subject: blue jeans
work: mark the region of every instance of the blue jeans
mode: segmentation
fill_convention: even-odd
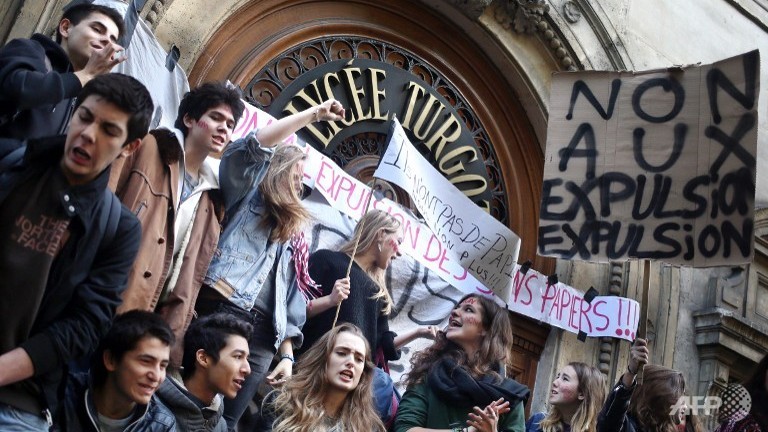
[[[0,431],[6,432],[49,431],[47,420],[40,415],[27,412],[5,404],[0,404]]]

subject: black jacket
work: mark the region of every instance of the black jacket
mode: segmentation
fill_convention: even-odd
[[[93,397],[92,384],[87,373],[70,374],[67,380],[66,390],[64,400],[64,419],[61,424],[56,426],[52,431],[79,432],[98,432],[97,418],[98,414]],[[168,408],[160,402],[157,396],[153,395],[148,405],[143,405],[138,407],[130,424],[125,428],[123,432],[166,432],[175,431],[175,418]]]
[[[630,400],[635,386],[631,388],[625,388],[620,381],[614,387],[608,396],[599,415],[597,425],[597,432],[642,432],[637,425],[634,419],[628,412]]]
[[[43,390],[45,403],[51,411],[55,410],[58,398],[63,390],[60,386],[66,363],[71,360],[84,358],[92,353],[108,329],[120,303],[129,270],[137,253],[141,234],[140,224],[126,207],[119,205],[119,220],[109,242],[103,241],[106,231],[100,222],[101,212],[110,212],[112,203],[107,201],[111,192],[107,191],[109,168],[92,181],[84,185],[71,187],[61,193],[61,204],[72,217],[69,227],[69,238],[52,264],[45,292],[28,339],[20,345],[31,358],[35,373],[34,379]],[[0,206],[15,187],[23,181],[40,176],[54,164],[59,164],[63,154],[64,136],[29,141],[22,162],[0,172]],[[11,153],[21,144],[17,141],[0,139],[0,160]]]
[[[29,39],[14,39],[0,50],[0,137],[16,138],[21,140],[58,135],[64,133],[71,117],[76,97],[82,88],[79,79],[75,76],[69,59],[60,45],[45,35],[35,34]]]

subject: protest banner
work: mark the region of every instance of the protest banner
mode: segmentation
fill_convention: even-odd
[[[590,303],[584,300],[584,293],[562,283],[548,284],[548,278],[532,269],[522,272],[520,265],[514,264],[508,271],[510,275],[508,294],[496,297],[510,310],[574,333],[582,332],[591,337],[611,336],[631,340],[637,328],[637,302],[621,297],[595,297]],[[356,221],[362,217],[366,202],[373,190],[347,173],[326,156],[309,145],[304,145],[307,158],[304,164],[304,183],[323,197],[325,203],[319,204],[316,199],[305,202],[315,216],[314,225],[307,237],[314,250],[320,247],[336,247],[351,236],[355,224],[339,220],[339,212]],[[387,211],[402,223],[403,241],[400,250],[454,289],[439,295],[443,298],[451,298],[456,302],[463,294],[476,293],[492,296],[493,292],[460,265],[459,261],[450,257],[450,251],[427,225],[417,220],[398,204],[388,199],[373,195],[371,208]],[[233,139],[241,138],[255,128],[263,127],[276,120],[270,115],[247,103],[243,120],[253,127],[236,127]],[[450,308],[427,308],[425,313],[420,314],[417,324],[440,321],[448,315]],[[412,286],[405,297],[418,297],[422,294],[410,290],[427,291],[427,285],[437,285],[434,281],[428,282],[428,275],[423,275],[418,286]],[[401,281],[392,281],[393,297],[408,286]],[[317,238],[320,232],[332,233],[331,240]],[[288,139],[293,142],[301,142],[294,134]],[[404,259],[396,260],[396,267],[402,266]]]
[[[698,267],[750,263],[753,257],[755,176],[759,79],[759,54],[755,51],[710,65],[641,73],[621,72],[586,72],[557,74],[553,79],[538,240],[539,255],[604,262],[634,258],[663,260],[668,263]]]
[[[500,300],[509,310],[573,333],[591,337],[613,337],[629,340],[634,340],[639,319],[639,306],[636,301],[618,296],[592,296],[560,282],[554,282],[547,276],[518,264],[514,267],[512,289],[509,297]],[[396,304],[414,308],[413,303],[432,302],[427,298],[435,296],[442,300],[433,306],[418,308],[416,313],[411,309],[410,325],[422,325],[440,323],[449,314],[451,309],[464,294],[478,292],[477,286],[467,281],[473,277],[469,274],[465,280],[452,280],[449,273],[440,269],[434,270],[429,261],[424,259],[425,249],[436,237],[416,239],[416,245],[406,240],[400,249],[406,254],[391,265],[394,269],[387,279]],[[317,221],[308,240],[314,247],[335,248],[350,237],[361,212],[345,206],[346,199],[336,200],[332,207],[316,199],[311,199],[305,202]],[[339,219],[339,212],[349,215],[352,220],[347,223]],[[396,206],[385,209],[401,215]],[[320,195],[332,195],[339,189],[334,189]],[[420,232],[429,232],[429,228],[422,224]],[[489,290],[479,291],[483,295],[491,295]],[[439,281],[450,285],[441,289]],[[323,183],[318,181],[318,187],[322,188]],[[435,274],[442,280],[436,281]],[[429,270],[419,271],[419,267]]]
[[[507,298],[511,285],[511,280],[520,248],[520,240],[518,236],[472,202],[431,165],[413,146],[396,117],[392,125],[389,143],[374,176],[398,185],[406,191],[431,230],[436,234],[451,260],[457,262],[484,285],[502,298]]]

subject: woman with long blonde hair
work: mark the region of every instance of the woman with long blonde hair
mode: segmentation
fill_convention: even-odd
[[[318,250],[309,257],[309,274],[322,290],[322,296],[307,302],[307,322],[304,327],[305,346],[309,346],[332,327],[337,307],[340,303],[338,322],[352,323],[361,329],[372,349],[376,364],[383,370],[377,370],[376,403],[384,422],[391,422],[398,396],[388,375],[387,361],[400,358],[399,348],[417,337],[433,338],[437,330],[435,327],[414,327],[399,335],[389,330],[388,318],[392,308],[392,299],[386,286],[385,272],[391,262],[399,256],[402,233],[400,221],[388,213],[380,210],[371,210],[360,219],[351,240],[341,246],[340,251]],[[351,259],[353,260],[350,275],[345,277]],[[355,242],[359,237],[359,242],[355,251]],[[299,356],[307,355],[299,352]]]
[[[374,408],[371,393],[374,366],[371,361],[370,348],[361,330],[352,324],[342,323],[322,336],[297,363],[296,372],[276,394],[273,402],[269,403],[262,421],[275,432],[355,432],[359,431],[384,432],[384,427]]]
[[[371,346],[374,356],[382,357],[384,361],[399,359],[398,348],[418,337],[434,337],[436,327],[416,327],[401,336],[389,331],[388,317],[392,309],[392,299],[386,285],[385,276],[386,268],[401,254],[402,232],[400,221],[388,213],[380,210],[371,210],[363,216],[357,225],[351,239],[340,247],[340,251],[318,250],[309,257],[309,274],[322,290],[322,296],[309,301],[307,305],[307,323],[304,329],[305,342],[310,345],[332,327],[337,305],[341,304],[337,322],[348,322],[356,325],[362,330]],[[350,259],[353,260],[350,276],[345,278]],[[359,237],[359,241],[355,252],[355,242]]]
[[[430,347],[413,355],[411,359],[411,370],[405,377],[406,392],[403,396],[395,423],[395,432],[419,432],[425,430],[487,432],[522,432],[524,428],[524,405],[530,393],[528,388],[503,375],[505,365],[511,361],[512,335],[509,312],[487,297],[475,294],[463,297],[450,314],[446,329],[438,334],[434,344]]]
[[[216,312],[226,312],[253,324],[254,331],[249,343],[249,360],[251,371],[235,398],[225,400],[224,413],[229,429],[233,430],[265,377],[270,385],[278,385],[292,373],[293,347],[301,345],[302,339],[301,327],[305,320],[306,304],[296,282],[304,280],[301,263],[306,259],[294,259],[294,254],[306,248],[301,231],[310,214],[301,204],[304,151],[296,145],[282,143],[290,134],[314,121],[335,121],[343,119],[344,111],[339,101],[329,100],[320,105],[279,120],[228,145],[221,160],[220,180],[226,213],[218,246],[204,279],[196,307],[198,313],[204,315]],[[270,374],[268,368],[276,352],[281,359]]]
[[[607,383],[604,375],[596,368],[580,362],[571,362],[558,372],[552,384],[548,400],[549,408],[546,413],[537,413],[530,418],[526,425],[526,432],[593,432],[596,428],[598,416],[605,400]]]

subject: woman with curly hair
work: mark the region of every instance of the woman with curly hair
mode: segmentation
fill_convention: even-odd
[[[481,432],[510,431],[522,432],[524,428],[524,405],[530,393],[527,387],[502,376],[503,366],[511,360],[512,334],[509,312],[487,297],[471,294],[463,298],[450,314],[447,328],[437,336],[435,343],[430,347],[414,355],[411,360],[411,370],[405,380],[407,390],[402,399],[395,424],[395,432],[416,432],[437,430]]]
[[[598,418],[597,432],[704,432],[696,416],[691,413],[686,413],[683,405],[679,404],[680,399],[685,393],[685,380],[681,372],[658,365],[648,364],[644,365],[642,385],[637,384],[635,377],[641,365],[648,362],[649,352],[645,340],[638,338],[633,344],[630,354],[630,359],[627,370],[609,395]],[[672,413],[671,409],[676,406],[682,407],[679,411]]]
[[[549,399],[549,410],[545,413],[537,413],[530,418],[526,425],[526,432],[590,432],[596,429],[597,419],[606,397],[606,380],[604,375],[596,368],[580,362],[571,362],[560,370],[552,384]]]
[[[297,363],[296,371],[283,387],[270,394],[262,416],[262,424],[266,426],[264,430],[278,432],[355,432],[359,431],[384,432],[384,427],[373,405],[371,393],[374,366],[371,361],[369,345],[360,329],[350,323],[342,323],[322,336]]]

